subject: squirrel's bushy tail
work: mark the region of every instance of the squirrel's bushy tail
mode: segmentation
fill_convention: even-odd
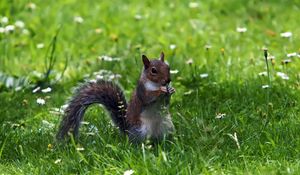
[[[128,128],[128,124],[126,120],[126,115],[127,103],[123,93],[121,89],[116,85],[107,81],[99,80],[96,82],[91,82],[84,84],[75,91],[75,95],[70,101],[67,108],[65,109],[65,113],[60,125],[59,131],[57,135],[57,139],[63,139],[71,129],[75,137],[77,136],[79,131],[79,127],[84,115],[86,109],[91,105],[96,103],[101,104],[105,107],[110,114],[113,121],[119,128],[124,133]]]

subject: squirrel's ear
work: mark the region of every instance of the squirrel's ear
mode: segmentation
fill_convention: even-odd
[[[160,55],[160,59],[163,63],[164,61],[164,53],[162,51]]]
[[[150,66],[150,62],[146,55],[142,55],[142,58],[145,69],[146,69]]]

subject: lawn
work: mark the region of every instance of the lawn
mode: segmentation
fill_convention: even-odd
[[[0,174],[121,174],[132,169],[133,174],[300,174],[300,17],[300,0],[287,0],[268,1],[264,0],[190,1],[145,1],[133,0],[89,1],[85,3],[73,0],[53,1],[0,1]],[[141,55],[145,54],[151,58],[157,58],[162,50],[171,67],[172,73],[172,84],[176,91],[171,100],[170,108],[176,131],[173,137],[158,144],[145,143],[137,145],[131,144],[111,123],[106,111],[98,106],[93,106],[87,111],[79,139],[65,143],[56,142],[55,136],[61,119],[63,106],[71,96],[74,88],[85,81],[97,78],[111,79],[122,87],[128,100],[137,83],[142,67]]]

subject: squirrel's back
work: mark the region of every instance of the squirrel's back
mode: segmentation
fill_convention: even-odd
[[[57,137],[59,140],[65,137],[69,131],[73,132],[74,136],[77,136],[80,124],[83,118],[85,112],[88,107],[89,106],[96,103],[101,104],[105,107],[110,114],[113,121],[119,128],[122,132],[126,132],[128,128],[128,123],[126,119],[126,115],[127,103],[123,93],[121,89],[116,85],[111,82],[106,81],[102,80],[99,80],[95,82],[89,82],[82,85],[76,89],[73,98],[69,102],[68,106],[65,110],[65,113],[63,117]]]

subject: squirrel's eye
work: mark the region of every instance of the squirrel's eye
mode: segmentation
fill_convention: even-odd
[[[157,72],[156,68],[152,67],[151,69],[151,73],[156,74],[157,74]]]

